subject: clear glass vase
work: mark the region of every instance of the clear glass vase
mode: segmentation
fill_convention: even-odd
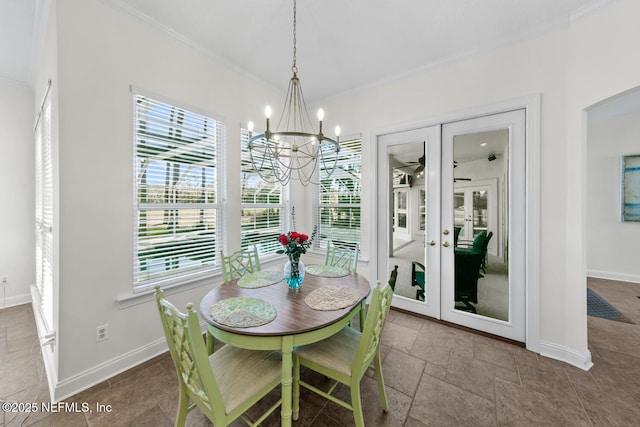
[[[299,289],[304,278],[305,272],[305,267],[303,262],[299,260],[294,260],[290,259],[284,266],[284,277],[290,289]]]

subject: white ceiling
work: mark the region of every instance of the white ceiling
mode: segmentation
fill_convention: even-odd
[[[569,25],[570,20],[615,0],[307,0],[299,0],[297,7],[297,64],[307,103],[314,103],[325,98],[372,85],[538,35]],[[124,10],[149,24],[170,32],[193,46],[242,72],[249,74],[284,91],[291,75],[293,41],[292,28],[292,0],[100,0],[106,4]],[[47,0],[0,0],[0,77],[30,84],[39,40],[41,15]]]
[[[37,29],[39,20],[36,8],[38,0],[0,0],[0,78],[25,83],[30,83],[32,79],[32,69],[36,51]]]

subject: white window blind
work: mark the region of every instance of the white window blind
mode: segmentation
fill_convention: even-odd
[[[219,254],[223,247],[222,188],[223,149],[225,137],[225,125],[220,121],[137,94],[134,96],[135,150],[135,178],[134,287],[144,287],[162,283],[180,283],[208,274],[219,265]]]
[[[315,210],[315,223],[318,228],[318,234],[317,245],[325,248],[328,240],[336,240],[355,243],[360,241],[361,197],[361,137],[350,138],[340,142],[340,151],[331,157],[337,157],[336,168],[330,176],[324,168],[320,168],[320,182]],[[332,164],[331,160],[326,164]]]
[[[280,234],[284,232],[284,214],[286,210],[284,202],[284,193],[287,189],[279,183],[266,183],[253,169],[250,162],[250,155],[247,147],[249,136],[247,129],[242,129],[241,134],[242,149],[241,156],[241,248],[257,247],[259,255],[270,255],[282,247],[277,239]]]
[[[35,213],[36,261],[36,285],[39,295],[41,315],[48,333],[54,329],[53,318],[53,215],[53,162],[51,128],[51,104],[50,93],[51,81],[48,88],[35,126],[35,194],[36,198],[35,203],[36,209]]]

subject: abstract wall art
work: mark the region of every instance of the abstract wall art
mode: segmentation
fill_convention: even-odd
[[[621,216],[622,221],[640,221],[640,155],[626,155],[621,158]]]

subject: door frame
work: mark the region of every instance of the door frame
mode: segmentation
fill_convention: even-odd
[[[375,177],[379,175],[379,139],[385,135],[413,130],[522,109],[525,109],[525,138],[526,142],[525,161],[526,165],[525,188],[526,195],[525,224],[526,243],[525,248],[525,292],[526,304],[525,327],[525,340],[526,348],[537,353],[540,352],[540,211],[540,116],[541,94],[536,94],[463,110],[445,115],[432,117],[422,121],[372,130],[370,139],[373,143],[369,159],[371,176]],[[378,215],[377,208],[380,196],[377,191],[371,191],[370,211],[372,212],[370,223],[371,230],[378,232]],[[371,254],[372,262],[369,270],[371,277],[378,277],[379,251],[379,243],[377,238],[371,241]]]

